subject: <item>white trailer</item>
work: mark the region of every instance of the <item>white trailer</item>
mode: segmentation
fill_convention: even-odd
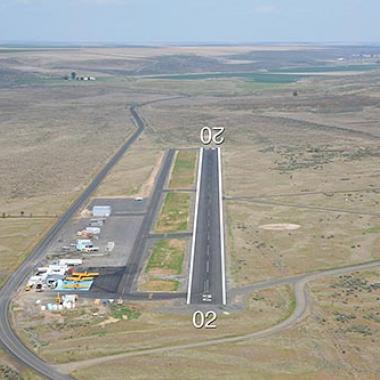
[[[111,206],[107,205],[99,205],[97,206],[93,206],[92,211],[93,218],[94,217],[109,217],[111,214]]]
[[[67,265],[49,265],[47,273],[47,275],[57,274],[64,275],[66,274],[68,268]]]
[[[90,222],[90,226],[99,227],[103,226],[106,220],[105,218],[100,218],[96,219],[91,219]]]
[[[58,265],[63,266],[73,266],[82,265],[83,261],[82,259],[61,259],[58,261]]]
[[[94,235],[100,234],[101,229],[98,227],[93,227],[89,226],[91,227],[86,227],[85,230],[87,232]]]

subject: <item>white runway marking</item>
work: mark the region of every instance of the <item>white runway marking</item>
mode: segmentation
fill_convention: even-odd
[[[227,301],[226,292],[226,287],[225,264],[225,258],[224,235],[224,227],[223,204],[223,197],[222,182],[221,159],[221,150],[218,146],[218,162],[219,196],[219,202],[220,224],[220,228],[221,260],[222,282],[222,305],[226,305]]]
[[[196,233],[197,223],[198,209],[200,193],[201,178],[203,158],[203,148],[201,148],[200,151],[198,167],[198,173],[196,191],[195,211],[194,214],[193,233],[192,240],[191,255],[190,262],[189,277],[188,286],[187,299],[186,303],[190,305],[191,297],[191,292],[193,276],[194,266],[194,257],[195,249]]]

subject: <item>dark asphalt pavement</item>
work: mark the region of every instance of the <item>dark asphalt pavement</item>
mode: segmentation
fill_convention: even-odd
[[[218,159],[218,151],[215,149],[204,149],[199,194],[199,199],[196,230],[195,235],[194,255],[191,292],[190,301],[191,304],[203,304],[208,303],[220,305],[223,304],[223,281],[221,249],[219,186]],[[212,294],[212,299],[209,301],[202,301],[203,294]]]

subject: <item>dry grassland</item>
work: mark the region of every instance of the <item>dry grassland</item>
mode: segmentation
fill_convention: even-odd
[[[149,292],[174,292],[178,290],[179,282],[176,280],[161,279],[160,277],[149,277],[147,280],[142,282],[139,287],[139,290]]]
[[[95,194],[98,196],[134,196],[147,197],[151,192],[154,184],[155,178],[159,171],[163,156],[163,151],[158,147],[154,145],[149,137],[143,135],[131,148],[124,156],[102,183]]]
[[[189,227],[189,221],[191,197],[191,193],[170,192],[166,194],[164,201],[155,229],[156,233],[178,232],[183,231],[187,231]]]
[[[0,255],[1,259],[0,274],[0,285],[2,285],[8,276],[12,274],[28,254],[32,246],[38,242],[42,235],[48,228],[52,222],[50,219],[16,219],[4,219],[0,218]]]
[[[212,346],[193,350],[181,350],[132,358],[118,359],[73,373],[80,379],[85,379],[88,374],[101,373],[105,379],[122,379],[127,369],[130,379],[139,379],[146,376],[161,379],[177,379],[179,370],[182,374],[182,378],[189,380],[204,378],[211,379],[226,379],[237,378],[247,380],[254,379],[285,379],[289,380],[304,379],[312,380],[329,379],[346,380],[344,379],[373,380],[378,379],[379,366],[377,358],[379,354],[378,340],[379,330],[378,311],[375,305],[380,295],[378,285],[379,271],[350,275],[339,278],[330,278],[310,284],[313,301],[311,311],[307,318],[296,327],[274,336],[253,341],[243,341],[239,343]],[[260,318],[261,314],[256,308],[255,315]]]
[[[262,329],[275,324],[287,317],[291,312],[294,306],[290,288],[285,286],[252,293],[247,302],[247,310],[232,313],[228,315],[220,314],[217,321],[217,330],[198,331],[192,326],[191,315],[173,312],[169,302],[132,303],[126,304],[142,313],[137,320],[122,320],[112,323],[102,323],[109,318],[110,310],[101,306],[96,306],[90,301],[81,300],[83,306],[75,310],[59,313],[40,312],[39,306],[34,305],[35,297],[23,297],[18,300],[14,309],[18,330],[28,346],[35,350],[43,358],[48,361],[58,363],[65,363],[72,362],[151,347],[159,347],[176,344],[212,339],[224,336],[229,336]],[[167,311],[162,308],[165,304],[169,307]],[[97,317],[91,314],[98,313]],[[88,312],[89,307],[92,313]]]
[[[26,368],[17,362],[3,350],[0,350],[0,378],[6,380],[10,379],[10,380],[14,379],[17,380],[17,375],[21,377],[22,380],[40,380],[44,379],[31,370]]]
[[[86,89],[67,88],[58,90],[48,96],[47,91],[40,89],[24,90],[21,94],[19,90],[3,90],[0,94],[1,127],[3,131],[1,139],[1,170],[7,180],[0,183],[0,190],[2,197],[0,208],[6,213],[11,207],[14,211],[19,199],[23,200],[26,213],[39,211],[34,206],[35,197],[37,206],[43,196],[61,197],[61,202],[67,200],[87,182],[130,134],[135,127],[130,120],[130,115],[125,103],[111,99],[107,105],[100,89]],[[14,109],[7,100],[9,96],[19,105]],[[57,205],[56,212],[61,212],[62,203]]]
[[[187,278],[187,261],[185,259],[188,248],[188,244],[186,240],[172,239],[167,239],[163,240],[158,240],[151,249],[150,255],[145,268],[145,272],[139,278],[139,289],[143,291],[157,292],[158,291],[177,291],[183,284]],[[184,263],[186,263],[186,269],[184,264]]]
[[[231,283],[250,283],[262,279],[377,259],[380,237],[378,233],[367,234],[367,229],[379,226],[380,183],[379,179],[380,137],[377,125],[379,99],[374,95],[375,90],[366,76],[324,81],[313,79],[299,84],[300,95],[293,98],[291,90],[267,90],[251,96],[223,98],[201,97],[175,100],[164,104],[152,104],[142,110],[146,119],[156,122],[151,134],[159,136],[169,144],[182,140],[185,144],[196,145],[200,128],[204,126],[224,126],[226,130],[226,142],[223,148],[223,171],[225,187],[228,235],[228,258],[232,276]],[[260,225],[272,223],[294,223],[302,226],[296,231],[267,231],[258,229]],[[367,85],[371,89],[370,96],[363,90]],[[325,91],[327,85],[330,92]]]
[[[196,171],[197,151],[190,151],[180,150],[177,154],[173,170],[171,176],[169,184],[169,189],[192,189],[194,185],[196,175]]]
[[[228,258],[231,274],[230,285],[247,284],[269,278],[288,276],[317,270],[380,259],[380,237],[378,233],[369,233],[368,229],[379,224],[379,219],[369,216],[363,216],[339,212],[326,212],[273,205],[257,204],[245,202],[234,203],[227,202],[228,234]],[[300,225],[299,229],[291,231],[287,230],[266,230],[259,227],[271,223],[290,223]]]

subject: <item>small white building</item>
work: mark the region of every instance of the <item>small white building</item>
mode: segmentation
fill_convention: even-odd
[[[71,309],[75,308],[75,304],[77,299],[77,296],[76,295],[72,295],[68,294],[69,295],[64,295],[62,300],[62,304],[63,308],[67,309]]]
[[[82,265],[83,262],[82,259],[60,259],[58,263],[58,265],[63,266],[71,266]]]
[[[78,239],[76,242],[76,250],[79,251],[83,251],[87,248],[92,247],[93,245],[92,241],[89,239]]]
[[[101,230],[99,227],[95,227],[89,226],[91,227],[86,227],[85,231],[94,235],[96,235],[100,234]]]
[[[46,274],[49,275],[56,275],[54,274],[61,275],[65,275],[67,271],[68,268],[67,265],[49,265]]]
[[[98,206],[93,206],[92,211],[92,215],[95,217],[109,217],[111,214],[111,206],[107,205],[100,205]]]

